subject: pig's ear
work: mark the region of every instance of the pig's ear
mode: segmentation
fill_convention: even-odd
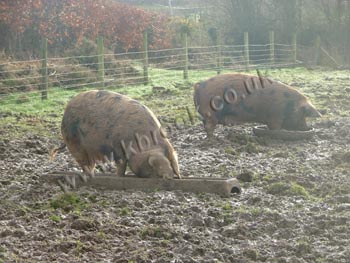
[[[158,160],[157,156],[151,155],[150,155],[148,159],[148,164],[152,167],[154,168],[156,166],[157,158]]]
[[[199,81],[197,84],[196,82],[193,86],[193,88],[195,91],[200,87],[201,83]]]
[[[319,117],[323,116],[314,108],[314,106],[308,103],[304,104],[301,108],[303,112],[305,117]]]

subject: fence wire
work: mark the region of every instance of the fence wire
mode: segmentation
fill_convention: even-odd
[[[179,48],[148,51],[148,60],[145,64],[145,52],[133,52],[114,54],[104,54],[104,81],[100,79],[98,73],[99,66],[98,59],[99,55],[88,55],[48,58],[47,65],[49,93],[56,89],[65,90],[102,87],[121,87],[144,84],[144,67],[149,68],[150,73],[148,77],[149,81],[154,82],[173,77],[183,78],[182,72],[186,66],[189,70],[189,75],[191,79],[191,72],[203,70],[221,71],[228,70],[233,71],[248,70],[260,68],[283,67],[296,66],[295,51],[292,45],[280,44],[275,44],[272,55],[270,43],[262,45],[249,45],[249,58],[245,54],[244,45],[196,47],[188,47],[188,57],[185,56],[185,48]],[[40,97],[45,79],[42,75],[42,58],[37,60],[15,61],[0,63],[0,104],[16,104],[26,101],[30,103],[30,98],[35,97]],[[22,100],[18,98],[29,98]]]

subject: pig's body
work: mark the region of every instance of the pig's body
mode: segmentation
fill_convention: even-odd
[[[71,153],[86,174],[93,176],[94,167],[96,163],[106,161],[112,154],[117,165],[117,175],[124,175],[127,164],[130,168],[137,176],[144,177],[159,176],[165,178],[172,178],[174,175],[180,177],[179,172],[176,153],[168,140],[162,132],[160,124],[156,117],[148,108],[137,101],[117,93],[106,91],[100,91],[94,90],[79,94],[70,101],[67,106],[63,118],[61,128],[64,141]]]
[[[254,122],[266,124],[272,130],[286,129],[287,130],[307,130],[306,117],[317,117],[321,115],[308,100],[305,96],[290,86],[269,79],[245,74],[234,73],[215,76],[207,80],[194,85],[194,102],[197,110],[202,117],[205,129],[209,138],[212,136],[216,125],[221,124],[226,125],[247,122]]]

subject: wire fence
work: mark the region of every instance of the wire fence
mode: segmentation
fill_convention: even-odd
[[[256,69],[291,67],[298,65],[296,45],[274,44],[272,49],[271,44],[262,45],[221,45],[202,47],[187,47],[179,48],[115,54],[111,53],[103,54],[103,80],[99,76],[100,66],[99,58],[102,54],[47,58],[46,63],[47,67],[43,69],[43,59],[20,61],[12,61],[0,63],[0,104],[16,104],[24,102],[29,102],[32,97],[39,97],[45,84],[49,87],[48,94],[54,90],[66,90],[86,88],[102,88],[121,87],[146,84],[151,85],[155,83],[160,79],[175,78],[182,79],[187,76],[183,73],[186,69],[190,79],[197,72],[206,70],[211,71],[215,74],[224,71],[238,71]],[[43,78],[42,72],[47,69],[47,79]]]

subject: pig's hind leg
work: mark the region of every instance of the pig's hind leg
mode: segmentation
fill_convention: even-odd
[[[84,158],[83,160],[77,160],[77,161],[79,165],[82,168],[83,172],[83,176],[82,174],[81,178],[84,182],[88,182],[87,181],[86,175],[87,176],[91,178],[92,178],[96,175],[94,173],[95,165],[95,161],[93,161],[88,158]]]

